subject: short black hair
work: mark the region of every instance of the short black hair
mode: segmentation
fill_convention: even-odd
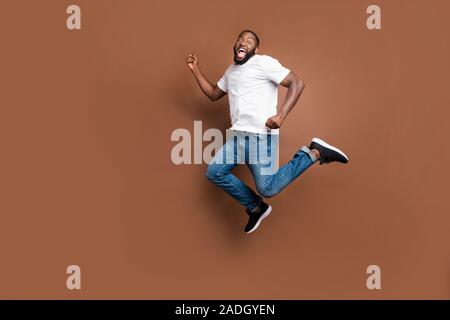
[[[253,34],[256,39],[256,47],[259,47],[260,42],[259,38],[255,32],[251,30],[247,29],[246,29],[242,31],[241,31],[239,35],[240,36],[245,33],[249,33]]]

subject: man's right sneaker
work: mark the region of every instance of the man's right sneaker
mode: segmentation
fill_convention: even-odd
[[[247,214],[249,215],[249,219],[247,225],[246,225],[244,230],[246,233],[250,233],[256,230],[259,226],[262,220],[267,217],[270,213],[272,208],[271,206],[262,201],[261,200],[260,208],[259,210],[255,212],[251,212],[250,210],[246,209]]]
[[[313,138],[311,143],[308,149],[317,149],[320,153],[320,164],[327,163],[335,161],[343,163],[348,163],[348,158],[343,151],[334,146],[333,146],[318,138]]]

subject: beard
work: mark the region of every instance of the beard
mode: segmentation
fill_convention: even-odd
[[[251,51],[247,52],[244,58],[245,59],[239,60],[237,58],[237,51],[235,47],[233,47],[234,59],[235,66],[236,65],[241,65],[246,63],[250,58],[254,56],[256,52],[256,48],[255,48]]]

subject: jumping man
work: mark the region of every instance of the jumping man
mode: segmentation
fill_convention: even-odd
[[[209,165],[206,174],[207,178],[227,193],[246,208],[249,219],[244,231],[250,233],[257,229],[263,219],[270,214],[272,207],[264,202],[263,198],[269,198],[277,194],[317,161],[321,164],[333,162],[348,163],[348,157],[339,149],[318,138],[313,138],[309,146],[302,146],[288,163],[278,168],[278,153],[279,129],[287,116],[298,100],[305,87],[303,81],[292,71],[280,64],[278,60],[266,55],[258,55],[259,37],[252,30],[244,30],[239,35],[233,48],[234,63],[229,66],[217,84],[213,84],[204,76],[199,67],[198,57],[192,53],[187,57],[186,62],[203,92],[210,100],[215,101],[228,94],[232,127],[228,130],[226,141]],[[255,183],[258,194],[232,174],[232,170],[240,163],[245,163],[250,170]],[[288,88],[284,102],[277,109],[278,85]]]

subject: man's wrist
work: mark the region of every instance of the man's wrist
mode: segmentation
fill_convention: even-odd
[[[191,70],[191,71],[194,75],[198,75],[199,74],[199,70],[197,66],[195,65],[194,65]]]
[[[285,118],[286,118],[287,114],[283,113],[284,112],[279,112],[278,115],[280,117],[283,122]]]

